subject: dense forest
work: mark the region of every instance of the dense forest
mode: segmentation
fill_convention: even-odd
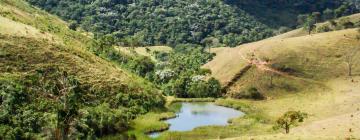
[[[118,40],[114,36],[106,35],[92,42],[89,47],[95,54],[118,64],[124,68],[150,81],[161,89],[162,89],[164,95],[186,98],[216,97],[221,97],[221,87],[219,81],[213,78],[206,79],[211,73],[211,71],[207,69],[203,69],[200,67],[211,60],[216,55],[206,51],[205,48],[200,45],[188,44],[179,44],[175,46],[173,51],[168,53],[159,51],[147,51],[154,56],[159,61],[155,62],[148,57],[140,55],[130,56],[120,51],[117,51],[114,46]]]
[[[188,0],[182,1],[160,0],[139,1],[131,0],[83,0],[79,1],[65,0],[27,0],[32,4],[40,7],[67,20],[71,21],[71,28],[76,29],[78,26],[87,31],[94,33],[96,37],[102,36],[108,34],[112,34],[121,40],[122,45],[131,46],[168,45],[173,46],[186,43],[199,44],[205,45],[209,41],[215,47],[224,45],[233,47],[237,45],[266,38],[273,35],[274,30],[283,27],[297,27],[297,16],[301,14],[308,14],[314,12],[321,12],[327,9],[335,9],[347,3],[347,11],[342,11],[341,15],[353,13],[358,2],[349,0],[330,1],[326,0],[316,0],[302,1],[296,0],[278,1],[274,0],[266,1],[255,0],[237,1],[227,0],[223,1],[219,0],[204,0],[194,1]]]
[[[253,17],[242,10],[226,4],[219,0],[211,1],[204,0],[196,1],[192,1],[188,0],[184,1],[158,0],[144,1],[115,1],[103,0],[75,1],[68,0],[62,1],[54,1],[44,0],[46,1],[30,0],[31,3],[41,7],[68,20],[73,20],[80,26],[87,31],[94,32],[97,36],[111,33],[115,35],[119,38],[123,38],[123,42],[127,45],[135,44],[136,46],[162,44],[173,45],[183,43],[188,43],[199,44],[207,38],[215,37],[217,42],[223,43],[233,46],[239,43],[243,43],[262,39],[271,36],[271,31],[267,26],[259,22]]]

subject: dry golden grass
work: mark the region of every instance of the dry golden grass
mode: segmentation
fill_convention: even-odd
[[[345,61],[346,54],[354,48],[359,47],[360,41],[356,38],[359,34],[358,29],[350,29],[317,34],[307,35],[305,31],[299,29],[275,37],[253,43],[245,44],[235,48],[218,48],[211,50],[218,55],[214,59],[203,67],[211,69],[215,77],[220,79],[222,84],[226,84],[229,81],[244,67],[250,62],[246,59],[256,58],[256,60],[270,60],[269,68],[274,64],[280,64],[301,73],[290,76],[275,75],[273,79],[274,88],[267,87],[269,80],[269,72],[262,70],[260,66],[254,66],[235,83],[230,89],[229,94],[238,92],[249,86],[255,86],[269,98],[263,101],[240,100],[234,99],[227,99],[230,104],[245,104],[251,106],[272,122],[288,110],[299,110],[310,114],[306,122],[291,130],[291,134],[287,135],[280,133],[266,133],[267,127],[260,128],[261,132],[252,132],[252,129],[240,136],[228,140],[275,140],[282,139],[291,140],[295,139],[308,140],[333,140],[353,138],[360,138],[359,116],[360,100],[360,77],[354,77],[354,83],[347,76],[347,69]],[[360,75],[360,63],[358,60],[355,65],[354,75]],[[353,21],[359,21],[360,13],[344,18],[348,18]],[[234,119],[234,125],[241,125],[242,119]],[[287,88],[296,88],[289,91],[284,89]],[[214,130],[208,129],[209,132]]]
[[[297,94],[287,95],[281,98],[258,102],[260,101],[236,100],[238,102],[247,104],[260,111],[269,119],[273,122],[280,116],[287,111],[292,110],[298,110],[309,114],[309,118],[306,119],[304,123],[297,127],[291,129],[290,134],[286,135],[282,133],[270,134],[245,134],[241,137],[227,139],[230,140],[251,139],[260,140],[267,139],[271,140],[282,139],[286,139],[323,140],[334,140],[351,138],[360,139],[360,128],[358,124],[360,123],[360,83],[360,76],[350,78],[337,78],[325,83],[325,84],[329,89],[305,92],[302,92]],[[353,78],[355,82],[351,82]]]
[[[2,34],[18,36],[35,38],[38,39],[45,39],[49,40],[53,38],[54,37],[50,34],[46,33],[42,33],[37,29],[31,26],[16,22],[7,18],[0,16],[0,33]]]
[[[253,53],[260,58],[268,58],[274,63],[278,63],[291,66],[303,67],[304,72],[314,76],[323,76],[330,73],[329,77],[344,75],[346,71],[343,61],[344,54],[350,46],[357,46],[360,42],[355,38],[358,33],[356,29],[345,30],[304,36],[284,39],[270,39],[252,43],[242,45],[235,48],[228,48],[216,51],[217,53],[216,57],[210,62],[203,66],[212,70],[212,76],[220,80],[222,84],[226,83],[247,64],[247,61],[243,59],[243,57]]]

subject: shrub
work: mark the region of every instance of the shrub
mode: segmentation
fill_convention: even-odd
[[[263,96],[264,95],[260,93],[257,88],[253,87],[251,87],[247,89],[247,90],[239,92],[240,93],[236,93],[232,95],[233,98],[240,99],[242,98],[247,99],[262,100],[266,98]]]
[[[264,96],[259,92],[257,88],[253,87],[252,87],[248,89],[249,97],[252,99],[260,100],[264,99]]]
[[[317,28],[317,32],[320,33],[332,31],[332,30],[329,26],[325,25],[324,25],[322,26],[321,26]]]
[[[276,121],[276,126],[275,124],[274,129],[278,129],[280,128],[285,129],[286,134],[288,134],[290,131],[290,127],[293,126],[297,125],[299,123],[303,122],[306,117],[307,119],[307,114],[299,111],[288,111]]]

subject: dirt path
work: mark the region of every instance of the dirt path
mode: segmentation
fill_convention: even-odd
[[[306,82],[322,84],[319,82],[314,80],[298,77],[285,72],[280,71],[270,67],[268,66],[271,65],[271,62],[267,61],[265,61],[261,59],[255,55],[255,51],[254,50],[251,54],[251,58],[250,59],[245,57],[243,54],[239,53],[239,54],[243,60],[247,62],[250,65],[256,66],[259,70],[270,72],[281,76],[296,80],[301,80]]]

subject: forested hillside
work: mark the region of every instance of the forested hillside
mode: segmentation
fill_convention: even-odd
[[[81,27],[87,31],[93,32],[97,36],[101,36],[107,34],[112,34],[122,41],[123,45],[132,46],[161,45],[174,45],[184,43],[188,43],[217,46],[225,45],[233,47],[240,44],[260,40],[273,35],[273,30],[282,27],[297,27],[297,16],[301,14],[308,14],[314,12],[322,12],[326,9],[337,10],[338,17],[355,12],[354,5],[350,0],[328,1],[330,0],[312,0],[308,1],[292,0],[282,1],[272,0],[268,1],[256,0],[255,1],[245,0],[230,1],[214,0],[210,1],[206,0],[191,1],[191,0],[178,1],[164,0],[137,1],[133,0],[123,0],[119,1],[111,0],[84,0],[80,1],[64,0],[55,1],[53,0],[27,0],[32,4],[40,7],[67,20],[72,21],[71,28]],[[341,9],[335,9],[342,5],[346,6]]]
[[[41,7],[68,20],[73,20],[79,24],[84,29],[95,33],[98,35],[102,35],[111,33],[115,34],[118,38],[123,38],[125,43],[140,45],[168,44],[191,43],[198,44],[208,37],[215,37],[223,43],[230,45],[235,42],[247,42],[262,39],[271,35],[269,28],[265,25],[258,22],[251,16],[239,8],[232,7],[218,0],[214,1],[208,1],[204,0],[196,1],[187,0],[183,1],[172,1],[168,0],[160,1],[155,0],[149,1],[103,1],[99,0],[81,1],[63,0],[59,1],[35,0],[29,0],[30,3]]]
[[[106,135],[122,133],[130,128],[130,120],[155,108],[158,109],[164,106],[165,101],[159,90],[151,83],[119,67],[115,64],[95,55],[88,50],[89,46],[94,40],[80,33],[68,29],[67,23],[43,11],[32,8],[25,2],[21,0],[0,0],[0,139],[4,140],[23,139],[95,139]]]

